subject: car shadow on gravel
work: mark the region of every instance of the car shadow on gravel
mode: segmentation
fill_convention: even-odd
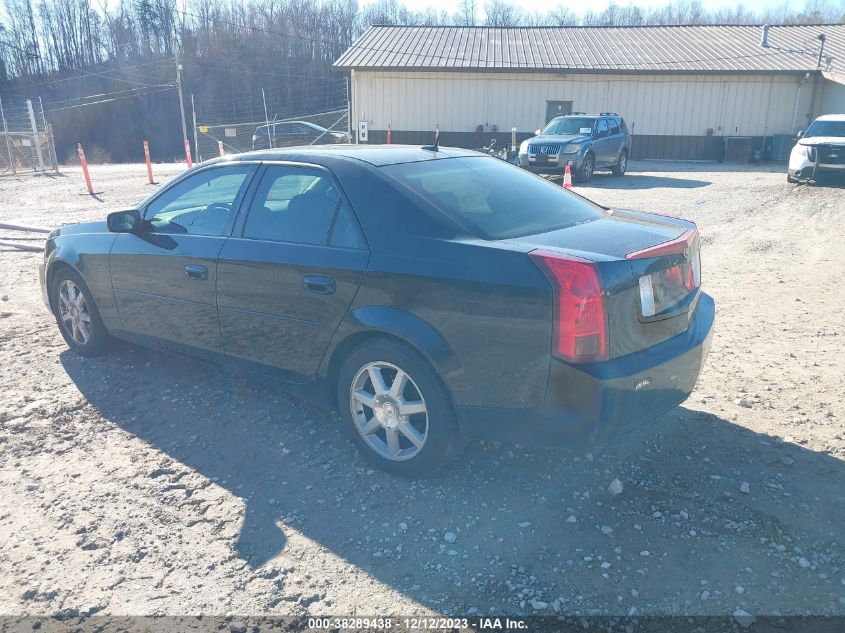
[[[438,611],[460,613],[474,607],[485,613],[531,613],[531,600],[568,611],[596,609],[604,613],[650,612],[698,614],[731,612],[738,606],[755,613],[831,612],[837,608],[842,568],[841,527],[845,522],[845,469],[841,459],[752,431],[713,414],[678,408],[662,416],[654,430],[629,436],[596,455],[475,443],[442,474],[419,481],[402,480],[372,469],[340,431],[337,417],[261,380],[245,379],[189,359],[119,344],[106,358],[86,359],[65,350],[59,357],[70,378],[105,420],[134,435],[178,463],[173,468],[191,469],[242,499],[246,510],[233,549],[252,568],[287,564],[307,568],[309,560],[285,556],[288,535],[297,532],[412,599]],[[607,492],[613,478],[625,484],[621,495]],[[153,465],[165,458],[159,455],[147,458]],[[138,483],[155,490],[155,481]],[[188,507],[183,520],[194,520]]]
[[[666,176],[642,175],[632,172],[628,172],[622,177],[615,177],[610,174],[595,174],[591,180],[578,186],[590,188],[641,190],[659,188],[679,188],[688,189],[705,187],[713,183],[705,180],[689,179]]]

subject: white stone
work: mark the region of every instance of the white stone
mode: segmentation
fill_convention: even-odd
[[[607,488],[607,490],[610,494],[615,496],[621,494],[623,490],[623,486],[622,482],[618,479],[614,478],[610,483]]]
[[[738,608],[732,614],[734,619],[741,627],[746,628],[750,627],[756,620],[754,616],[743,610]]]

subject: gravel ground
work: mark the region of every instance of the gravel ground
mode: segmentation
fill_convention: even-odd
[[[602,175],[576,190],[604,204],[656,211],[694,219],[703,233],[703,284],[717,301],[717,327],[708,363],[690,400],[661,417],[646,433],[624,439],[596,455],[473,443],[447,473],[411,483],[371,469],[337,430],[337,417],[270,384],[246,380],[191,360],[121,345],[104,358],[84,359],[69,353],[40,299],[35,268],[40,254],[0,250],[0,612],[11,615],[68,613],[139,614],[534,614],[732,614],[845,614],[845,558],[842,541],[845,522],[845,310],[845,251],[840,240],[845,201],[842,188],[786,185],[783,169],[676,163],[637,163],[623,180]],[[98,200],[86,196],[78,169],[67,168],[61,177],[0,177],[0,218],[50,226],[103,217],[107,211],[134,204],[150,191],[142,165],[91,168]],[[178,167],[155,166],[161,180],[178,172]],[[0,239],[22,237],[0,229]]]

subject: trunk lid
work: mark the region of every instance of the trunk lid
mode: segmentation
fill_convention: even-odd
[[[694,223],[676,218],[636,211],[614,210],[600,219],[545,233],[504,240],[523,247],[529,252],[534,249],[571,255],[595,262],[605,293],[609,358],[623,356],[649,347],[687,330],[700,294],[700,240]]]

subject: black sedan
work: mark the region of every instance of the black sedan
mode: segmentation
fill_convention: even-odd
[[[212,160],[183,173],[132,210],[111,213],[106,222],[61,227],[48,237],[41,274],[44,296],[69,347],[86,356],[104,352],[111,336],[178,351],[310,387],[335,404],[353,441],[378,465],[397,474],[416,476],[443,466],[458,452],[464,436],[546,446],[604,442],[684,400],[692,390],[708,351],[714,316],[714,301],[700,290],[699,236],[693,222],[648,213],[607,209],[503,161],[465,150],[395,146],[317,147],[255,152]]]

